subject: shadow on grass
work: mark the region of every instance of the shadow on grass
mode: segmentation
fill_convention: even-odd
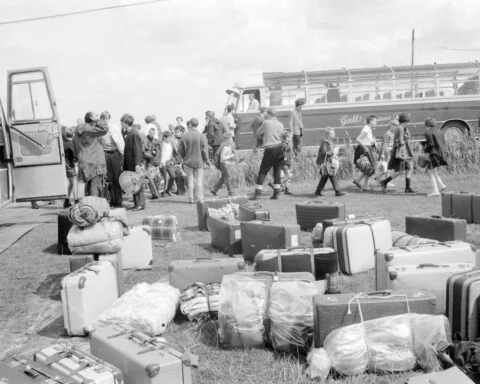
[[[212,247],[211,243],[210,242],[208,243],[201,243],[197,244],[199,247],[211,253],[217,253],[219,252],[216,248]],[[227,257],[229,256],[225,254],[225,257]]]
[[[183,230],[193,232],[199,232],[199,229],[197,224],[196,226],[194,226],[184,227]]]
[[[54,255],[58,255],[58,247],[57,243],[54,243],[50,245],[49,246],[42,250],[42,254],[43,253]]]
[[[64,323],[63,316],[60,316],[54,320],[38,331],[37,334],[40,336],[42,336],[56,339],[60,337],[66,337],[66,333],[64,327]]]
[[[39,296],[43,298],[48,298],[54,300],[61,301],[61,279],[69,273],[61,273],[59,274],[52,274],[48,275],[46,279],[42,281],[35,292]]]

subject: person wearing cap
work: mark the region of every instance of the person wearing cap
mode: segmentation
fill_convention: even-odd
[[[121,132],[120,127],[112,123],[111,122],[111,114],[107,111],[103,111],[100,116],[100,119],[106,123],[109,129],[107,133],[103,136],[100,139],[105,154],[107,170],[107,175],[111,196],[111,205],[114,207],[122,207],[122,190],[119,181],[120,174],[122,173],[124,148],[125,146],[124,139]]]
[[[302,114],[302,109],[305,103],[305,99],[300,98],[295,101],[295,108],[291,110],[289,118],[289,131],[290,129],[289,136],[291,137],[293,146],[293,151],[296,155],[301,152],[302,148],[303,127]]]
[[[66,175],[68,180],[67,197],[64,202],[63,207],[67,208],[71,207],[70,199],[70,195],[73,193],[75,204],[78,203],[78,189],[76,177],[77,175],[75,168],[75,163],[77,162],[77,158],[75,150],[73,141],[74,133],[74,128],[66,128],[63,133],[63,142],[65,158]]]
[[[203,202],[204,197],[203,184],[204,166],[211,166],[208,155],[208,145],[206,136],[198,131],[198,120],[195,118],[191,118],[187,123],[188,132],[183,135],[179,143],[178,152],[183,160],[183,166],[188,178],[188,188],[189,200],[191,204],[195,203],[197,201]]]
[[[232,183],[231,175],[232,171],[232,167],[235,161],[235,144],[231,132],[225,132],[223,136],[224,140],[220,146],[217,153],[215,161],[218,162],[219,170],[221,171],[221,175],[220,179],[216,182],[214,186],[210,191],[216,197],[219,189],[225,184],[227,188],[228,194],[230,196],[234,196],[235,194]]]
[[[405,193],[415,193],[411,186],[411,177],[413,169],[413,155],[409,143],[410,133],[407,126],[410,120],[410,114],[406,113],[401,113],[398,120],[399,124],[396,129],[394,135],[394,143],[390,158],[388,165],[388,169],[392,169],[394,173],[379,183],[383,191],[385,194],[387,185],[389,182],[404,173],[405,173]]]
[[[173,147],[171,143],[171,135],[170,131],[165,131],[163,134],[163,140],[161,152],[161,157],[160,172],[164,180],[165,184],[165,192],[161,194],[162,197],[166,194],[170,196],[173,196],[171,192],[175,178],[175,173],[173,161]],[[168,173],[168,178],[166,177]]]
[[[271,199],[279,199],[281,183],[281,169],[284,163],[285,155],[282,143],[282,136],[287,133],[283,124],[277,120],[276,113],[276,109],[270,106],[267,110],[267,118],[259,128],[257,132],[257,138],[263,136],[263,144],[264,152],[259,172],[256,183],[255,192],[252,200],[259,200],[261,196],[265,178],[271,168],[273,167],[274,176],[273,191],[273,195]]]

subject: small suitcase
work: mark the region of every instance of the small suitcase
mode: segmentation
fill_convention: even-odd
[[[454,241],[452,240],[466,241],[466,222],[464,219],[444,218],[437,216],[426,217],[414,216],[408,216],[405,218],[406,224],[406,233],[424,238],[432,239],[440,241]]]
[[[392,243],[393,247],[399,247],[419,245],[426,244],[438,243],[438,240],[422,238],[417,236],[411,235],[404,232],[396,231],[392,231]]]
[[[468,223],[480,223],[480,194],[473,194],[465,192],[446,192],[442,194],[442,216],[447,217],[463,219]]]
[[[250,203],[246,204],[239,205],[239,221],[250,221],[257,220],[266,221],[270,221],[270,212],[257,203]]]
[[[476,384],[466,374],[461,371],[458,367],[455,366],[439,372],[434,372],[423,374],[409,378],[404,384]]]
[[[285,272],[310,272],[315,276],[315,280],[325,280],[325,274],[338,273],[338,263],[337,252],[331,248],[307,248],[300,247],[284,250],[261,250],[255,257],[255,271]]]
[[[62,287],[61,296],[63,308],[64,322],[65,331],[68,335],[83,336],[86,334],[85,328],[99,315],[104,311],[110,308],[119,295],[118,290],[117,277],[114,263],[103,261],[88,264],[82,268],[64,277],[61,283]]]
[[[201,258],[194,260],[178,260],[171,263],[168,268],[169,278],[170,285],[177,288],[182,292],[187,287],[194,282],[213,283],[221,283],[223,275],[245,270],[245,264],[242,259],[234,258]]]
[[[56,372],[73,378],[76,383],[103,384],[124,384],[124,377],[122,371],[116,367],[101,359],[81,350],[69,343],[57,343],[45,348],[34,354],[34,361],[48,367]]]
[[[218,209],[229,203],[236,204],[240,205],[249,203],[249,198],[245,195],[241,196],[234,196],[222,198],[216,198],[204,200],[203,202],[199,201],[197,203],[197,214],[199,230],[202,231],[208,231],[206,219],[207,221],[208,214],[208,208],[213,208]]]
[[[0,363],[0,383],[5,384],[24,384],[31,383],[54,384],[76,384],[76,381],[72,378],[58,373],[49,368],[32,361],[23,360],[12,358]]]
[[[241,238],[240,221],[233,219],[229,220],[212,217],[208,218],[208,225],[210,230],[212,247],[221,251],[231,256],[242,253],[242,245]]]
[[[337,227],[334,227],[334,237],[333,235],[334,247],[338,251],[339,268],[342,273],[350,275],[368,270],[375,267],[375,250],[383,248],[392,248],[392,243],[390,222],[387,220],[371,220],[356,224]]]
[[[469,272],[476,266],[471,263],[447,263],[443,264],[430,264],[408,265],[400,265],[387,267],[388,279],[388,289],[392,289],[396,291],[408,289],[424,289],[429,291],[436,295],[437,301],[437,314],[445,315],[446,309],[446,293],[447,281],[449,277],[456,274]]]
[[[71,255],[72,253],[68,246],[67,236],[70,230],[73,225],[69,218],[69,210],[63,210],[58,213],[58,234],[57,253],[60,255]]]
[[[454,241],[452,242],[425,244],[415,246],[397,247],[389,249],[380,249],[376,251],[375,260],[376,290],[383,290],[388,288],[388,280],[387,267],[398,265],[413,265],[429,263],[455,263],[455,262],[476,264],[476,255],[474,250],[470,244],[464,242]]]
[[[176,217],[172,215],[168,216],[162,215],[156,216],[149,216],[143,219],[142,224],[150,227],[152,240],[156,240],[171,241],[176,242],[180,237],[178,227],[178,223]]]
[[[143,225],[130,228],[130,234],[124,237],[123,248],[122,246],[121,253],[124,270],[135,269],[146,269],[152,266],[153,260],[151,229],[147,226]]]
[[[253,262],[255,257],[258,252],[264,249],[287,249],[299,246],[300,228],[297,224],[286,224],[253,220],[255,221],[241,222],[242,252],[245,260],[249,262]]]
[[[121,369],[124,373],[124,384],[192,384],[191,365],[196,366],[196,362],[190,359],[185,355],[171,348],[165,343],[126,326],[114,325],[108,325],[94,330],[91,335],[90,344],[91,353],[100,358]]]
[[[322,227],[324,233],[328,227],[335,226],[335,227],[342,226],[352,224],[356,224],[361,223],[365,221],[373,221],[386,220],[382,217],[375,217],[369,218],[365,217],[361,218],[358,218],[354,216],[353,218],[346,217],[342,218],[336,218],[325,220],[322,223]]]
[[[479,313],[480,279],[480,270],[476,269],[469,272],[451,276],[447,282],[447,293],[446,300],[447,316],[450,322],[452,333],[452,337],[458,340],[470,340],[474,341],[480,334],[478,327],[479,323],[478,319]]]
[[[323,346],[323,342],[329,333],[336,329],[361,322],[360,309],[364,321],[376,319],[382,317],[397,315],[408,313],[431,314],[436,314],[436,298],[434,294],[423,290],[404,290],[400,292],[384,291],[380,291],[369,293],[350,293],[330,295],[315,295],[313,299],[314,329],[314,344],[315,348],[319,348]]]
[[[326,202],[319,200],[312,200],[301,203],[295,204],[297,223],[301,229],[301,230],[310,231],[314,228],[317,223],[321,223],[325,220],[337,218],[344,218],[346,215],[345,204],[334,202]]]

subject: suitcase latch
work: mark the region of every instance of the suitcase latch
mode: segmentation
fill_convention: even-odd
[[[165,348],[164,346],[160,346],[156,345],[157,346],[152,345],[144,349],[136,353],[139,354],[143,354],[154,351],[161,350]],[[167,354],[164,352],[162,352],[162,356],[164,356]]]

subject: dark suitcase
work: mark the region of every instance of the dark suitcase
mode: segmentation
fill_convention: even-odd
[[[324,220],[322,223],[322,228],[324,233],[326,229],[327,228],[331,226],[340,226],[352,224],[356,224],[361,223],[365,221],[373,221],[384,220],[384,218],[382,217],[376,217],[350,218],[344,217],[346,218],[337,218]]]
[[[314,344],[315,348],[319,348],[323,346],[323,342],[328,334],[336,329],[361,322],[360,309],[364,321],[371,320],[383,317],[409,313],[428,314],[436,314],[436,299],[435,295],[426,291],[414,290],[405,290],[401,292],[393,292],[389,290],[376,292],[360,294],[352,293],[329,295],[315,295],[313,299],[314,331]]]
[[[315,276],[315,280],[325,280],[325,274],[338,273],[338,263],[337,252],[331,248],[311,248],[300,247],[296,248],[281,250],[261,250],[255,257],[255,271],[285,272],[310,272]]]
[[[261,221],[250,221],[248,222],[241,222],[242,251],[245,261],[253,262],[255,257],[258,252],[264,249],[287,249],[299,246],[300,229],[298,225],[294,224],[286,224]]]
[[[479,335],[479,323],[478,319],[479,315],[480,279],[480,270],[476,269],[469,272],[457,274],[450,277],[447,281],[447,293],[446,300],[447,316],[450,322],[453,338],[459,340],[475,340]]]
[[[241,238],[240,221],[234,219],[230,220],[211,217],[208,220],[211,237],[211,243],[212,247],[221,251],[231,256],[242,253],[242,245]]]
[[[475,194],[464,192],[446,192],[442,194],[442,216],[463,219],[468,223],[473,223],[480,224],[480,194]]]
[[[345,204],[333,202],[326,202],[319,200],[313,200],[301,203],[295,205],[297,222],[302,230],[312,230],[316,224],[324,221],[325,220],[336,218],[341,218],[345,217]]]
[[[202,202],[198,201],[197,204],[197,214],[199,230],[202,231],[208,231],[207,225],[206,221],[208,216],[208,208],[213,208],[217,209],[221,208],[227,204],[231,203],[236,204],[245,204],[249,202],[248,197],[245,195],[241,196],[234,196],[222,198],[207,199]]]
[[[270,212],[257,203],[250,203],[246,204],[239,205],[239,221],[250,221],[257,220],[266,221],[270,221]]]
[[[436,216],[425,217],[417,216],[408,216],[405,218],[406,226],[406,233],[412,235],[418,236],[423,238],[432,239],[440,241],[452,241],[456,240],[461,241],[466,241],[466,221],[463,219],[448,218]]]
[[[69,219],[69,210],[63,210],[58,213],[58,236],[57,249],[57,253],[61,255],[71,255],[72,253],[68,247],[67,236],[70,230],[73,225]]]
[[[13,358],[14,359],[8,359],[0,363],[0,383],[5,384],[21,384],[32,383],[55,384],[76,384],[75,380],[66,376],[56,372],[49,368],[41,365],[32,361],[30,361]]]

